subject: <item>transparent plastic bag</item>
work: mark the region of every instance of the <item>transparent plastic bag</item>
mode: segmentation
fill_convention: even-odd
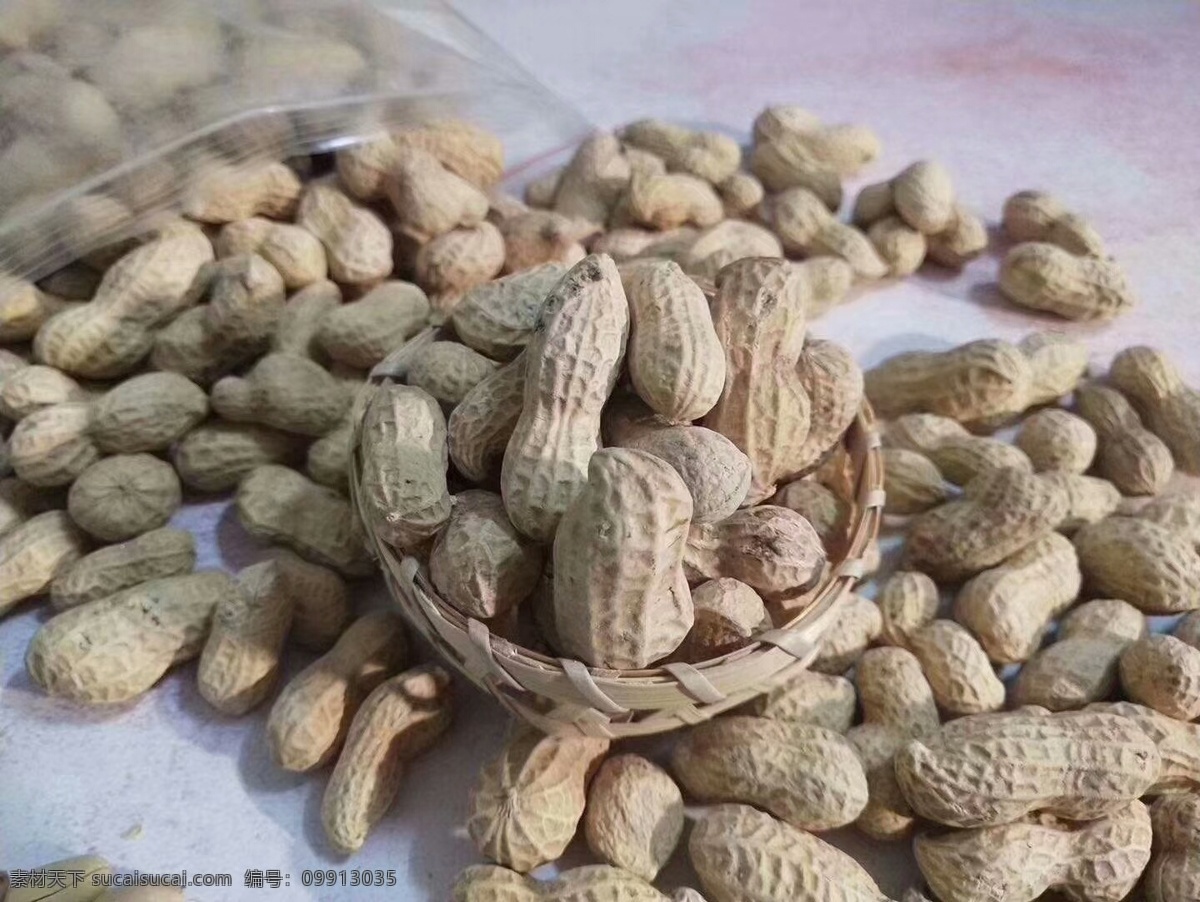
[[[183,208],[190,192],[214,171],[334,149],[399,128],[451,117],[465,119],[500,136],[511,168],[576,141],[588,128],[583,117],[533,78],[446,4],[423,0],[0,0],[0,273],[33,279],[150,228],[161,215]]]

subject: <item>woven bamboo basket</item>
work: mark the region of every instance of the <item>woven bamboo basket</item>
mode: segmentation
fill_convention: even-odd
[[[617,671],[590,667],[579,661],[552,657],[520,646],[492,632],[486,623],[462,614],[439,597],[421,560],[401,553],[380,539],[362,514],[357,438],[351,465],[352,496],[371,547],[376,554],[390,592],[408,621],[455,667],[513,714],[547,733],[613,739],[654,734],[698,723],[746,702],[804,671],[817,655],[821,636],[837,618],[840,606],[864,574],[864,554],[877,535],[882,516],[884,470],[874,415],[866,401],[843,440],[845,462],[843,492],[854,501],[842,558],[832,560],[824,581],[806,597],[811,601],[785,624],[759,635],[754,643],[720,658],[697,664],[673,663],[650,669]]]

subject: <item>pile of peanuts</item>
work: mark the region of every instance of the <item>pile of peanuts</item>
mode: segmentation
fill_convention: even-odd
[[[1161,352],[1139,346],[1121,352],[1106,375],[1089,372],[1087,347],[1054,331],[897,356],[863,374],[845,348],[808,334],[808,323],[851,296],[931,266],[960,268],[989,249],[984,221],[957,202],[949,173],[925,160],[863,190],[842,222],[843,184],[880,154],[874,134],[781,105],[759,115],[748,154],[728,137],[648,120],[587,138],[561,170],[529,184],[524,202],[496,189],[505,166],[499,140],[462,121],[410,128],[301,166],[262,162],[231,171],[137,245],[100,249],[36,285],[9,278],[0,296],[0,413],[6,420],[0,488],[0,614],[45,594],[56,611],[29,643],[28,673],[47,692],[85,705],[130,702],[194,657],[202,697],[231,717],[270,702],[268,741],[280,768],[328,773],[322,816],[333,849],[357,851],[400,790],[406,761],[432,746],[451,722],[451,680],[437,664],[412,665],[403,623],[390,611],[356,612],[346,581],[375,573],[363,529],[420,563],[444,602],[519,645],[607,670],[702,662],[734,652],[797,614],[845,553],[853,507],[842,440],[866,397],[883,419],[888,526],[904,536],[900,569],[844,605],[811,669],[736,711],[680,733],[664,762],[589,738],[553,737],[518,727],[471,792],[467,832],[489,864],[466,869],[452,890],[456,902],[666,900],[652,882],[681,845],[713,902],[886,899],[865,868],[817,834],[850,824],[875,841],[911,840],[925,883],[905,896],[956,902],[1028,902],[1053,889],[1084,902],[1121,899],[1138,885],[1151,902],[1200,899],[1200,670],[1200,496],[1169,488],[1175,470],[1200,474],[1200,396]],[[1112,319],[1136,301],[1094,228],[1045,193],[1019,192],[1004,207],[1000,290],[1013,304],[1075,320]],[[185,493],[233,493],[241,525],[279,551],[236,574],[195,571],[194,537],[168,525]],[[580,831],[598,863],[536,881],[528,873],[557,860]],[[322,655],[280,690],[277,676],[289,645]],[[1167,634],[1149,635],[1147,615],[1184,615]],[[685,799],[700,806],[685,842]],[[347,484],[355,453],[362,481]]]

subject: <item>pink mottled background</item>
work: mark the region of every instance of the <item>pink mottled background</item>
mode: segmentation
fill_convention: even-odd
[[[983,336],[1019,337],[1035,327],[1059,326],[1090,341],[1098,368],[1128,343],[1153,343],[1172,353],[1194,385],[1200,381],[1200,54],[1200,4],[1193,2],[883,2],[807,3],[766,0],[712,2],[458,0],[457,7],[531,72],[603,128],[648,115],[719,128],[745,138],[753,116],[768,102],[797,102],[829,119],[867,123],[879,133],[886,151],[865,178],[882,179],[917,157],[937,157],[953,172],[962,200],[994,223],[1005,196],[1024,188],[1050,189],[1099,227],[1141,296],[1140,308],[1110,327],[1074,326],[1033,318],[1005,305],[993,288],[997,258],[978,259],[961,276],[930,269],[905,282],[874,287],[819,322],[813,330],[848,344],[867,366],[900,349],[942,347]],[[26,867],[85,850],[99,851],[124,868],[232,872],[235,890],[190,890],[193,899],[445,899],[455,872],[477,858],[463,831],[467,785],[500,743],[505,721],[487,700],[464,687],[454,728],[438,751],[416,762],[395,806],[360,855],[349,861],[334,857],[323,842],[318,816],[323,780],[283,775],[269,761],[262,736],[265,711],[237,721],[215,716],[194,691],[194,668],[183,668],[137,704],[114,711],[82,712],[36,693],[23,672],[23,649],[45,613],[27,609],[0,627],[0,866]],[[177,521],[201,534],[202,566],[240,566],[259,553],[222,504],[183,510]],[[400,886],[392,889],[302,890],[301,868],[397,868]],[[871,847],[846,833],[834,840],[858,852],[889,895],[901,892],[914,874],[905,846]],[[242,890],[241,874],[250,867],[282,869],[293,880],[288,890]],[[690,879],[685,867],[672,867],[662,886]]]

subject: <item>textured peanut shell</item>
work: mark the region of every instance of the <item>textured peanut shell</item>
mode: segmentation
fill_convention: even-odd
[[[881,617],[878,607],[874,602],[855,593],[851,593],[839,610],[838,618],[822,633],[820,651],[810,666],[818,673],[834,675],[843,674],[859,659],[866,648],[879,636],[881,628]]]
[[[1087,344],[1069,337],[1061,332],[1041,331],[1030,333],[1016,344],[1029,361],[1033,376],[1027,401],[1030,406],[1055,402],[1073,391],[1087,371],[1090,354]]]
[[[1083,474],[1090,467],[1097,449],[1097,437],[1093,428],[1083,419],[1066,411],[1057,409],[1047,409],[1036,412],[1024,421],[1015,441],[1018,448],[1025,452],[1037,472],[1054,471]]]
[[[1120,493],[1109,481],[1100,478],[1055,471],[1042,474],[1043,479],[1062,491],[1067,499],[1067,511],[1056,527],[1060,532],[1070,534],[1085,525],[1098,522],[1116,512],[1122,500]]]
[[[824,674],[809,670],[805,670],[755,699],[748,710],[755,715],[769,719],[805,723],[842,733],[849,729],[855,717],[856,697],[854,684],[844,677]]]
[[[217,604],[237,591],[228,574],[211,571],[150,581],[56,615],[44,624],[33,637],[26,656],[26,665],[32,679],[49,693],[87,704],[106,704],[127,701],[149,690],[169,669],[200,654]]]
[[[831,829],[853,821],[868,801],[865,775],[854,751],[840,734],[811,725],[743,716],[718,718],[693,728],[676,746],[672,758],[672,769],[689,795],[703,802],[738,802],[758,805],[797,828],[815,831]]]
[[[299,356],[275,353],[265,356],[243,377],[230,376],[218,381],[212,388],[211,401],[214,412],[226,419],[235,422],[251,422],[302,435],[321,436],[336,428],[344,416],[349,402],[349,394],[346,388],[317,363]]]
[[[552,539],[562,515],[586,482],[589,460],[600,444],[600,415],[618,375],[628,328],[629,310],[616,268],[609,257],[592,255],[577,264],[552,290],[539,315],[539,325],[528,345],[523,409],[505,450],[501,476],[502,495],[511,520],[520,531],[542,542]]]
[[[898,215],[889,215],[874,221],[867,230],[867,234],[879,255],[887,265],[893,277],[905,277],[917,271],[925,259],[928,248],[926,236],[906,223]]]
[[[1143,427],[1140,417],[1126,398],[1115,390],[1106,386],[1089,383],[1078,387],[1074,395],[1079,415],[1093,426],[1100,440],[1095,472],[1113,483],[1122,493],[1132,495],[1157,494],[1165,488],[1175,469],[1172,455],[1163,441]]]
[[[467,392],[451,413],[447,422],[447,440],[450,459],[461,474],[476,482],[484,483],[497,469],[522,410],[527,359],[522,355],[486,376]]]
[[[1200,559],[1191,543],[1176,533],[1155,523],[1127,517],[1111,517],[1103,521],[1083,527],[1073,537],[1087,589],[1094,594],[1125,600],[1147,613],[1164,614],[1185,612],[1200,606]]]
[[[68,302],[57,296],[43,279],[43,290],[29,282],[0,275],[0,345],[31,340],[43,323],[53,315],[68,306]]]
[[[296,772],[308,771],[330,761],[340,748],[354,715],[362,701],[375,687],[404,666],[408,656],[408,644],[402,622],[394,613],[378,611],[363,616],[350,625],[329,651],[309,665],[285,685],[272,707],[267,722],[267,735],[273,758],[284,769]]]
[[[692,590],[694,622],[684,641],[673,657],[691,663],[707,661],[730,653],[751,643],[756,633],[771,628],[772,622],[760,597],[747,585],[736,580],[726,578],[703,583]]]
[[[688,246],[679,261],[680,265],[690,276],[713,280],[721,268],[736,260],[746,257],[783,257],[783,249],[777,237],[769,230],[760,225],[735,219],[727,219],[700,232]],[[761,200],[761,186],[760,193],[755,205]],[[661,251],[661,245],[654,249]]]
[[[91,434],[97,446],[107,454],[124,454],[165,449],[202,421],[208,410],[208,398],[201,388],[182,376],[174,373],[147,373],[127,380],[103,395],[92,406]]]
[[[582,259],[587,254],[579,240],[594,230],[588,222],[577,222],[552,211],[532,210],[501,220],[499,227],[505,242],[505,258],[504,271],[514,273],[549,263],[555,263],[570,266]]]
[[[948,439],[929,452],[929,458],[946,478],[957,485],[964,486],[976,477],[1001,468],[1013,468],[1032,473],[1033,466],[1022,450],[1014,446],[987,436],[967,436],[969,437]]]
[[[999,275],[1000,291],[1013,303],[1030,309],[1048,312],[1070,320],[1105,321],[1113,319],[1136,306],[1137,298],[1119,267],[1109,260],[1078,257],[1051,243],[1029,242],[1016,245],[1004,258]]]
[[[597,132],[581,142],[572,158],[560,174],[553,199],[553,210],[568,217],[584,219],[598,226],[605,225],[609,214],[631,179],[631,164],[623,153],[620,143],[613,134]]]
[[[803,469],[812,469],[825,459],[839,442],[858,414],[864,394],[863,373],[847,349],[836,343],[809,337],[797,362],[797,375],[810,401],[810,421],[808,433],[798,453],[798,459],[803,465]]]
[[[367,408],[361,428],[362,477],[361,488],[365,514],[383,539],[402,549],[414,548],[433,536],[450,517],[451,501],[446,482],[447,453],[445,420],[435,400],[418,388],[396,385],[387,385],[379,389]]]
[[[192,188],[184,202],[185,212],[190,218],[209,223],[226,223],[261,215],[280,219],[289,218],[295,210],[301,190],[299,178],[291,168],[280,162],[257,162],[238,167],[230,166],[218,166],[205,173]]]
[[[588,466],[588,481],[562,517],[554,543],[554,610],[561,650],[596,667],[641,669],[679,647],[693,623],[693,606],[682,567],[685,541],[692,511],[692,500],[680,476],[668,463],[647,453],[628,449],[608,449],[594,453]]]
[[[433,306],[443,315],[450,313],[466,291],[491,279],[500,273],[505,259],[505,248],[503,238],[497,227],[485,221],[472,227],[455,229],[422,245],[417,252],[414,263],[415,280],[430,293]]]
[[[270,343],[270,351],[286,353],[309,357],[322,363],[327,362],[327,357],[317,338],[325,319],[333,311],[339,309],[342,303],[342,292],[336,284],[326,279],[315,282],[296,292],[288,299],[281,313]]]
[[[343,493],[348,493],[349,466],[353,451],[354,435],[354,422],[348,415],[338,427],[313,442],[306,452],[304,472],[314,481]]]
[[[813,478],[806,478],[783,485],[769,500],[770,504],[791,509],[807,519],[819,536],[830,558],[838,558],[843,554],[848,540],[848,530],[852,506]]]
[[[1094,634],[1061,638],[1026,661],[1013,685],[1011,694],[1013,705],[1035,705],[1054,711],[1076,709],[1112,696],[1118,684],[1118,661],[1122,652],[1131,640],[1110,634]],[[1141,613],[1127,605],[1141,619]],[[1100,600],[1088,604],[1104,603]]]
[[[87,539],[64,511],[49,511],[32,516],[24,522],[16,525],[0,538],[0,615],[7,613],[20,602],[46,591],[56,577],[87,551]]]
[[[757,142],[775,141],[790,138],[801,142],[814,158],[836,170],[841,176],[852,176],[877,157],[881,150],[879,139],[866,127],[849,124],[824,125],[815,115],[799,106],[784,104],[766,107],[756,118],[753,125],[753,135]]]
[[[996,675],[982,646],[963,626],[951,620],[936,619],[909,637],[909,648],[920,660],[939,706],[948,713],[957,715],[996,711],[1003,706],[1005,698],[1004,685]]]
[[[845,260],[852,268],[856,277],[863,279],[878,279],[888,275],[889,267],[867,236],[857,229],[834,218],[826,206],[813,192],[801,187],[788,189],[765,199],[761,207],[763,217],[778,235],[785,251],[810,257],[833,256]]]
[[[307,560],[333,568],[348,576],[366,575],[373,571],[373,566],[364,546],[359,524],[347,501],[335,491],[313,483],[301,474],[284,466],[269,464],[257,467],[245,476],[239,485],[236,502],[240,522],[251,535],[286,545]]]
[[[15,422],[34,412],[59,403],[85,400],[86,394],[76,381],[53,367],[34,364],[23,367],[0,380],[0,415]]]
[[[11,467],[18,477],[28,484],[42,488],[68,485],[100,458],[100,452],[90,437],[91,404],[80,401],[57,404],[29,415],[18,423],[8,438]]]
[[[212,331],[204,306],[188,309],[152,337],[153,347],[149,358],[152,369],[178,373],[201,385],[207,385],[252,359],[259,352],[257,347],[241,347],[221,341]]]
[[[690,582],[729,577],[740,580],[766,596],[807,591],[819,581],[827,556],[817,533],[802,516],[786,508],[763,505],[740,510],[724,520],[711,523],[693,523],[687,537],[683,563]]]
[[[916,571],[895,571],[881,586],[876,599],[882,620],[881,639],[886,644],[908,649],[915,633],[936,619],[940,603],[937,585],[926,574]]]
[[[610,744],[606,740],[544,736],[528,728],[516,732],[500,754],[482,770],[469,801],[467,830],[479,851],[487,858],[523,873],[558,858],[569,844],[584,813],[587,785]]]
[[[1180,795],[1160,799],[1151,807],[1151,821],[1154,838],[1154,854],[1146,870],[1142,883],[1142,890],[1148,902],[1185,902],[1190,899],[1200,898],[1200,797],[1193,795]]]
[[[987,714],[956,721],[934,736],[910,741],[896,757],[896,774],[904,793],[916,812],[935,822],[957,827],[978,827],[1010,823],[1036,811],[1075,820],[1091,820],[1117,811],[1146,792],[1156,779],[1162,761],[1156,747],[1134,723],[1121,717],[1087,711],[1052,714],[1034,709],[998,714]]]
[[[911,413],[899,416],[887,424],[882,440],[884,447],[903,448],[928,454],[947,441],[969,436],[967,429],[954,419],[931,413]]]
[[[172,448],[171,459],[184,485],[191,489],[202,492],[221,492],[235,488],[243,477],[261,465],[290,463],[298,458],[302,446],[300,438],[291,434],[247,423],[229,423],[214,419],[199,426],[186,434]]]
[[[929,237],[928,258],[937,264],[953,269],[962,269],[967,263],[981,255],[988,248],[988,235],[986,226],[982,219],[959,204],[955,204],[950,222],[945,229]]]
[[[741,157],[741,151],[734,139],[719,133],[687,129],[661,120],[643,119],[631,123],[619,132],[624,143],[659,156],[669,170],[689,173],[713,184],[720,184],[737,170]]]
[[[464,345],[448,341],[434,341],[417,351],[411,359],[407,379],[408,384],[423,390],[441,403],[451,407],[457,405],[475,386],[499,369],[498,364]]]
[[[648,760],[638,755],[626,754],[610,758],[601,765],[589,788],[583,826],[589,849],[601,859],[649,881],[653,881],[674,850],[682,834],[684,823],[683,800],[679,789],[667,773]]]
[[[256,253],[277,270],[287,290],[294,291],[324,280],[327,274],[327,261],[324,248],[318,238],[300,226],[254,218],[226,225],[218,236],[217,247],[220,256]],[[238,226],[244,226],[243,234],[227,235]],[[245,229],[247,223],[255,224]],[[227,247],[222,249],[223,240]]]
[[[72,485],[68,494],[68,510],[73,520],[93,537],[108,542],[119,542],[164,526],[181,504],[182,496],[180,481],[171,465],[154,456],[144,454],[118,455],[102,459],[83,472]]]
[[[392,270],[393,239],[389,230],[373,212],[354,203],[338,190],[327,185],[314,184],[305,191],[296,213],[296,223],[316,236],[325,247],[330,277],[339,283],[362,284],[374,283],[386,277]]]
[[[793,140],[767,140],[756,142],[749,160],[750,169],[769,192],[781,192],[789,190],[804,190],[812,193],[826,207],[831,210],[839,208],[843,197],[843,189],[836,171],[813,157],[806,142]]]
[[[326,835],[333,847],[343,854],[352,853],[362,847],[370,831],[388,811],[399,789],[408,761],[429,748],[449,725],[451,717],[451,689],[449,675],[435,664],[407,671],[382,683],[373,690],[356,713],[323,796],[321,814]]]
[[[100,549],[84,556],[67,567],[56,576],[50,588],[50,598],[55,609],[61,611],[87,603],[150,580],[190,573],[196,562],[195,540],[190,532],[165,527],[147,532],[128,541]]]
[[[430,310],[428,299],[420,288],[409,283],[397,281],[387,281],[375,287],[359,300],[334,308],[322,320],[315,339],[331,358],[355,367],[368,368],[378,363],[391,351],[399,347],[426,325]]]
[[[1155,795],[1182,791],[1193,792],[1200,787],[1200,725],[1186,723],[1166,716],[1144,706],[1128,702],[1091,704],[1087,707],[1087,711],[1119,715],[1137,726],[1159,749],[1161,765],[1148,792]]]
[[[276,269],[256,253],[242,256],[226,258],[206,265],[201,271],[198,283],[208,282],[202,289],[209,301],[204,307],[206,325],[214,340],[220,344],[252,353],[258,351],[266,345],[274,331],[284,308],[286,289],[282,278]]]
[[[936,464],[926,456],[918,452],[900,448],[885,448],[882,452],[884,467],[884,489],[886,493],[885,513],[899,515],[909,515],[921,513],[946,501],[950,494],[950,487]]]
[[[619,389],[614,392],[603,410],[601,426],[604,446],[626,447],[641,439],[651,432],[671,427],[672,423],[652,410],[641,398],[629,391]]]
[[[1128,646],[1120,657],[1119,668],[1122,687],[1127,698],[1176,719],[1187,721],[1200,717],[1200,650],[1173,636],[1163,635],[1151,635],[1139,639]]]
[[[720,805],[708,809],[692,830],[688,843],[689,857],[709,898],[716,902],[884,902],[886,898],[866,871],[852,857],[820,839],[746,805]]]
[[[487,196],[467,180],[445,168],[434,155],[418,147],[398,147],[384,182],[384,189],[396,215],[397,230],[419,242],[424,242],[460,226],[469,227],[481,222],[489,210]]]
[[[464,344],[493,359],[506,360],[514,358],[529,341],[538,321],[543,302],[566,272],[566,267],[556,263],[551,263],[476,286],[467,292],[452,312],[452,322],[456,333]]]
[[[1137,517],[1168,528],[1191,541],[1200,549],[1200,498],[1184,492],[1174,492],[1158,497],[1137,511]]]
[[[430,577],[444,600],[468,616],[486,619],[502,614],[520,604],[534,589],[543,569],[544,550],[518,533],[508,520],[501,496],[480,490],[471,490],[455,495],[449,521],[436,537],[429,559]]]
[[[894,177],[892,181],[892,201],[899,216],[913,228],[927,235],[936,235],[951,226],[955,214],[954,191],[949,174],[942,165],[934,161],[923,160],[912,164]]]
[[[1126,348],[1114,358],[1110,374],[1111,383],[1131,399],[1142,415],[1148,427],[1167,445],[1181,470],[1200,474],[1200,392],[1185,384],[1177,367],[1164,353],[1145,346]]]
[[[1002,218],[1002,227],[1007,237],[1014,242],[1039,241],[1053,243],[1076,255],[1099,257],[1106,255],[1103,240],[1091,225],[1080,217],[1067,211],[1060,201],[1048,194],[1036,191],[1021,191],[1009,197],[1005,202]]]
[[[695,426],[675,426],[646,432],[625,443],[626,447],[648,452],[670,464],[682,479],[693,501],[692,523],[713,522],[732,516],[744,500],[750,487],[751,471],[749,459],[727,438],[711,430]]]
[[[706,227],[713,225],[724,217],[724,209],[720,198],[710,183],[684,172],[656,175],[639,175],[631,180],[627,198],[630,215],[635,223],[663,231],[687,225]]]

